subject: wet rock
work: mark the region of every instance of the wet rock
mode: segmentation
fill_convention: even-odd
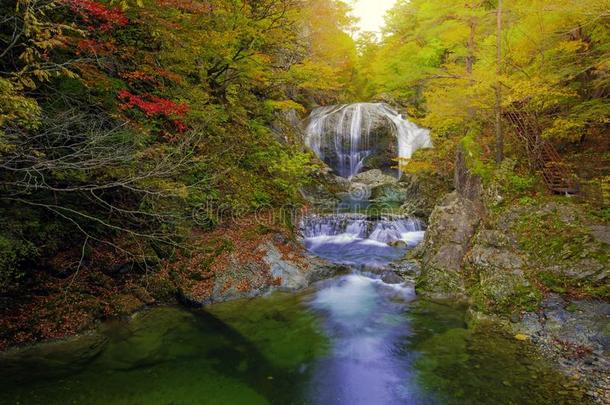
[[[304,187],[300,190],[303,197],[311,204],[319,208],[332,208],[336,206],[340,201],[335,194],[331,193],[328,188],[323,185],[319,184],[315,184],[315,185]]]
[[[389,267],[394,271],[403,276],[416,277],[420,275],[421,271],[419,262],[415,260],[406,259],[399,262],[390,264]]]
[[[610,360],[607,355],[610,350],[610,304],[597,300],[580,300],[570,301],[556,294],[551,294],[541,304],[541,313],[525,312],[520,322],[511,324],[513,333],[522,333],[530,336],[544,356],[554,361],[564,373],[580,381],[583,386],[589,388],[588,395],[593,402],[605,403],[610,393],[610,377],[608,373],[610,369]]]
[[[405,201],[408,197],[408,190],[402,185],[398,183],[393,184],[387,184],[379,186],[373,188],[371,194],[371,198],[378,202],[387,203],[401,203]]]
[[[521,318],[520,322],[515,323],[517,324],[516,329],[525,333],[530,336],[539,335],[543,328],[539,315],[531,312],[526,312]]]
[[[400,284],[404,282],[405,280],[393,271],[384,271],[381,275],[381,280],[384,282],[388,284]]]
[[[339,106],[327,106],[313,111],[308,120],[307,136],[306,142],[322,160],[342,176],[347,177],[353,174],[353,161],[347,161],[346,154],[355,152],[359,155],[358,159],[364,170],[370,169],[389,168],[395,165],[395,159],[398,153],[398,146],[395,121],[396,113],[389,106],[382,104],[361,103]],[[348,140],[354,139],[356,135],[358,140],[353,145],[356,149],[351,151]],[[425,139],[416,139],[414,150],[423,142],[426,147]],[[351,129],[360,125],[363,129],[352,134]],[[366,111],[362,115],[360,111]]]
[[[543,302],[544,324],[544,332],[558,340],[576,346],[584,346],[603,351],[610,350],[610,337],[608,333],[608,327],[610,320],[610,304],[595,300],[581,300],[569,302],[558,296],[554,295]]]

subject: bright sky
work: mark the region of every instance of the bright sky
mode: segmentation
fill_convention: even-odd
[[[352,0],[354,15],[360,19],[358,26],[363,31],[370,31],[379,32],[384,24],[384,15],[396,2],[396,0]]]

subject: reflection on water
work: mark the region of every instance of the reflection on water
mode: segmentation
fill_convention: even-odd
[[[464,309],[414,300],[411,287],[386,285],[381,281],[357,275],[350,275],[322,283],[315,288],[297,295],[280,293],[267,297],[215,305],[208,311],[188,311],[177,308],[157,308],[138,315],[133,321],[106,324],[101,333],[66,342],[40,346],[0,357],[0,404],[294,404],[416,404],[420,403],[507,404],[581,403],[579,393],[524,344],[493,330],[466,328]]]
[[[510,404],[583,403],[581,392],[534,353],[529,345],[488,327],[467,328],[465,308],[438,304],[416,299],[412,285],[408,283],[389,285],[375,276],[355,273],[321,282],[298,294],[276,293],[270,296],[218,304],[196,311],[170,307],[153,309],[136,315],[131,321],[115,321],[104,324],[98,332],[68,341],[37,346],[0,355],[0,404],[364,404]],[[421,225],[414,220],[335,217],[311,223],[305,230],[306,245],[314,252],[338,262],[382,266],[399,257],[423,235]],[[407,242],[399,246],[389,246],[394,241]]]

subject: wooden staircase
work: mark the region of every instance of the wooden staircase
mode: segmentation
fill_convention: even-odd
[[[505,110],[504,116],[514,129],[516,133],[525,143],[531,165],[535,168],[541,171],[544,180],[548,188],[555,193],[566,194],[576,194],[580,191],[576,176],[569,166],[567,166],[552,144],[541,138],[542,131],[535,116],[519,106],[511,106]]]

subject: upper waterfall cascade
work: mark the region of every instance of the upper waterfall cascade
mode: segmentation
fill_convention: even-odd
[[[324,161],[335,170],[338,175],[349,179],[362,171],[365,166],[366,160],[377,154],[383,154],[390,155],[394,158],[409,159],[417,149],[433,147],[429,130],[420,127],[404,118],[387,104],[383,103],[355,103],[350,104],[326,106],[315,109],[310,116],[306,131],[306,144]],[[383,139],[385,134],[391,134],[392,142]]]

